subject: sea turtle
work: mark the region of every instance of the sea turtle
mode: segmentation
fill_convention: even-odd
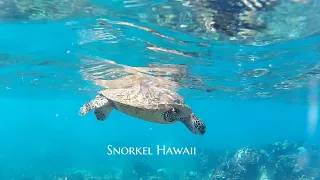
[[[94,99],[86,103],[80,108],[79,115],[83,116],[93,110],[97,120],[103,121],[107,118],[113,109],[114,109],[133,117],[151,122],[162,124],[170,124],[179,121],[183,123],[193,134],[203,135],[206,131],[206,126],[202,120],[201,120],[193,113],[191,108],[184,103],[184,99],[176,92],[165,88],[150,86],[142,83],[134,86],[123,88],[102,90]]]

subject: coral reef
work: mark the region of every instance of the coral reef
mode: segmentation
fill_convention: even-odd
[[[145,161],[136,160],[131,162],[131,166],[123,167],[119,169],[115,168],[112,170],[104,170],[97,172],[75,169],[69,169],[62,173],[50,174],[41,173],[33,175],[31,174],[36,172],[26,173],[20,172],[14,175],[8,176],[8,173],[4,174],[0,172],[0,178],[5,179],[34,180],[129,180],[218,180],[313,180],[320,179],[320,148],[303,142],[297,142],[283,141],[260,147],[261,148],[244,147],[234,150],[229,150],[216,151],[208,149],[200,150],[198,154],[193,160],[194,163],[185,163],[191,166],[182,173],[173,168],[155,168]]]
[[[212,180],[233,179],[241,180],[250,179],[268,180],[272,179],[279,180],[288,180],[286,179],[296,180],[320,178],[319,173],[320,168],[319,163],[319,151],[315,146],[307,147],[301,142],[293,142],[285,141],[283,142],[279,142],[263,147],[260,149],[252,149],[248,147],[238,149],[235,153],[233,157],[227,158],[221,164],[216,167],[212,167],[214,173],[210,176]]]
[[[265,151],[261,150],[256,150],[246,147],[247,148],[242,148],[238,150],[237,151],[232,158],[230,158],[223,162],[218,166],[214,172],[212,179],[218,179],[216,180],[225,179],[258,179],[261,175],[263,170],[264,172],[266,168],[266,167],[261,165],[268,164],[269,164],[270,160],[268,155]]]

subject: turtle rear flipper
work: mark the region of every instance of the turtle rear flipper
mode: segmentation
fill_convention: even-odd
[[[91,100],[91,101],[86,103],[81,107],[79,113],[77,113],[81,116],[83,116],[90,112],[91,110],[95,110],[106,107],[111,106],[111,102],[105,97],[103,95],[99,94],[100,95],[97,95],[95,99]],[[111,111],[108,113],[109,114]]]

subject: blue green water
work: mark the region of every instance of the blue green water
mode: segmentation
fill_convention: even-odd
[[[155,170],[166,168],[169,175],[162,179],[184,179],[184,174],[202,169],[197,164],[196,156],[169,155],[165,156],[107,156],[107,145],[124,146],[147,146],[166,145],[170,147],[196,147],[199,153],[202,149],[221,150],[234,150],[245,147],[258,147],[287,140],[292,142],[299,141],[320,146],[320,129],[317,125],[319,105],[318,93],[320,46],[320,36],[316,33],[289,40],[284,40],[263,46],[253,46],[240,42],[229,42],[205,39],[198,36],[161,26],[156,23],[138,21],[133,15],[143,11],[148,12],[148,8],[143,6],[130,9],[123,6],[122,1],[110,3],[90,1],[109,13],[74,14],[58,19],[31,20],[26,17],[13,18],[2,18],[0,26],[0,166],[0,180],[53,179],[52,174],[58,174],[62,178],[66,174],[77,171],[101,177],[105,174],[111,174],[109,179],[135,179],[132,170],[148,171],[150,167]],[[96,120],[92,112],[82,117],[78,115],[79,108],[86,102],[93,99],[101,88],[95,85],[89,80],[84,79],[83,72],[96,68],[95,71],[104,73],[98,65],[104,65],[104,58],[123,65],[145,67],[150,63],[171,64],[183,64],[187,66],[190,76],[201,80],[197,82],[189,80],[181,83],[192,84],[194,88],[182,88],[178,91],[193,110],[206,124],[208,130],[204,136],[193,135],[182,123],[163,125],[143,121],[115,111],[103,122]],[[114,22],[127,22],[155,30],[166,36],[190,42],[184,43],[164,38],[146,31],[132,27],[109,23],[99,24],[100,18]],[[187,52],[196,52],[198,56],[185,56],[147,49],[146,41],[159,47]],[[142,160],[149,166],[132,167]],[[320,178],[320,175],[309,173],[310,177]],[[319,162],[312,165],[314,169],[320,168]],[[201,179],[213,179],[205,174]],[[72,178],[81,180],[84,178],[75,176]],[[140,178],[144,180],[149,178],[145,176]],[[191,175],[189,179],[198,179]],[[205,92],[206,88],[214,91]],[[263,69],[262,73],[255,70]],[[208,45],[201,47],[200,43]]]

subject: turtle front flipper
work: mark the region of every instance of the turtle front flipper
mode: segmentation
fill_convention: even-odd
[[[103,121],[108,117],[111,112],[112,112],[113,108],[109,102],[108,105],[105,105],[99,108],[94,110],[94,114],[95,114],[97,120]]]
[[[204,135],[206,131],[206,127],[205,123],[201,120],[193,113],[192,112],[189,116],[181,118],[180,120],[192,133],[200,135]]]
[[[96,98],[85,104],[80,108],[79,115],[82,116],[88,113],[92,110],[94,110],[94,113],[97,119],[102,121],[106,119],[111,112],[113,108],[111,102],[106,98],[102,95],[101,96],[100,94],[96,96]]]

